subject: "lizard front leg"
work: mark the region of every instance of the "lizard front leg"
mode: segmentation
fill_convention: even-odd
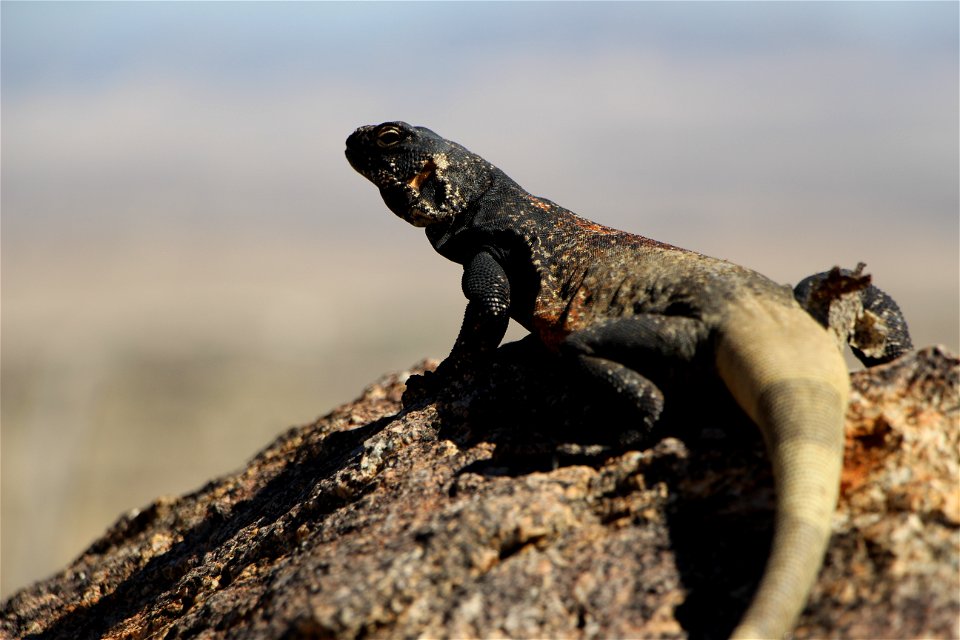
[[[696,355],[698,345],[708,332],[700,321],[686,317],[647,314],[635,316],[605,320],[570,334],[560,345],[561,354],[573,360],[582,372],[637,409],[641,414],[645,433],[650,430],[664,409],[664,396],[656,381],[665,381],[681,362],[689,365]]]
[[[458,378],[464,370],[483,364],[499,345],[506,332],[510,315],[510,286],[506,271],[488,251],[480,251],[463,264],[462,288],[468,302],[459,334],[449,355],[438,367],[435,372],[429,372],[421,376],[412,376],[407,382],[407,389],[403,396],[403,404],[407,405],[420,400],[427,394],[436,390],[444,381]]]

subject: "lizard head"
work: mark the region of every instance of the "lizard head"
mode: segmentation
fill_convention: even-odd
[[[458,144],[448,141],[426,128],[413,126],[402,122],[388,122],[378,125],[369,125],[358,128],[346,141],[346,156],[352,167],[376,186],[389,209],[414,226],[421,227],[450,222],[488,187],[489,174],[487,163]]]

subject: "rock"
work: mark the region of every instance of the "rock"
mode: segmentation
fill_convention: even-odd
[[[314,424],[291,429],[251,460],[246,468],[179,498],[165,498],[125,515],[67,569],[10,597],[0,612],[0,634],[6,638],[161,638],[549,637],[720,637],[728,634],[745,609],[761,573],[770,539],[773,496],[769,470],[756,429],[726,401],[703,400],[697,420],[682,410],[666,416],[656,434],[623,434],[633,416],[572,385],[563,370],[523,341],[502,347],[490,371],[447,388],[439,395],[401,412],[404,375],[388,376]],[[957,637],[960,611],[958,358],[936,346],[908,354],[892,363],[854,374],[842,495],[825,566],[795,637]]]

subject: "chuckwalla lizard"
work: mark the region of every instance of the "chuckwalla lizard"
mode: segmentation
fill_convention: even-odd
[[[346,155],[351,165],[378,188],[388,208],[412,225],[422,228],[438,253],[464,266],[462,285],[468,301],[463,324],[449,357],[439,366],[437,379],[476,364],[498,347],[511,317],[553,349],[642,409],[652,422],[659,415],[665,399],[657,383],[677,367],[720,378],[738,404],[762,430],[774,472],[777,500],[772,547],[763,576],[750,606],[732,636],[736,638],[776,638],[790,631],[806,601],[824,558],[837,499],[842,460],[849,381],[846,365],[828,333],[799,306],[790,290],[747,268],[589,221],[544,198],[533,196],[489,162],[426,128],[391,122],[358,128],[346,141]]]

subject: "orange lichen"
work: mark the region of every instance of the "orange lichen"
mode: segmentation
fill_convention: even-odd
[[[881,467],[888,456],[891,448],[896,448],[894,441],[898,439],[881,415],[871,422],[864,421],[848,431],[846,438],[843,468],[841,478],[841,491],[845,494],[855,491],[868,482],[873,474]]]

